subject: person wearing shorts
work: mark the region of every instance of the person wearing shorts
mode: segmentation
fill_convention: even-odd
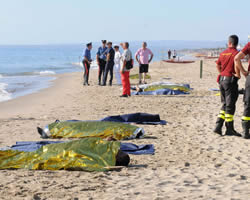
[[[142,47],[136,52],[135,57],[137,61],[139,64],[139,84],[141,84],[142,83],[141,78],[142,80],[142,75],[143,73],[143,83],[146,84],[146,74],[148,73],[149,65],[149,64],[152,60],[154,55],[153,54],[151,50],[147,48],[147,43],[145,42],[143,42]],[[150,55],[150,59],[149,57]]]
[[[140,74],[144,73],[148,73],[149,64],[140,64],[139,68],[139,72]]]

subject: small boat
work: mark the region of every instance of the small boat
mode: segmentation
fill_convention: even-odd
[[[164,62],[171,63],[177,63],[184,64],[193,63],[196,61],[188,60],[163,60]]]

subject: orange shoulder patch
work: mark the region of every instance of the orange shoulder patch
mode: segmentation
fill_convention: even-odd
[[[231,56],[233,54],[231,53],[224,53],[220,55],[224,56]]]

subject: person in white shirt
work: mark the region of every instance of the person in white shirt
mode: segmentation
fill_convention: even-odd
[[[114,45],[115,53],[114,61],[115,65],[114,66],[115,75],[117,82],[118,85],[121,85],[121,79],[120,70],[121,54],[119,50],[119,46],[118,45]]]

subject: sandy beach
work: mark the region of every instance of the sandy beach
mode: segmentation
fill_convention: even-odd
[[[168,121],[168,125],[139,125],[145,129],[146,135],[144,139],[129,141],[138,144],[154,144],[156,149],[155,155],[132,155],[130,166],[119,171],[99,172],[94,173],[79,171],[41,171],[19,170],[0,170],[0,199],[78,199],[173,199],[177,200],[188,199],[240,199],[245,200],[250,198],[250,152],[249,148],[250,140],[234,137],[220,137],[212,132],[220,106],[220,96],[215,96],[216,92],[209,91],[210,88],[218,88],[216,81],[217,73],[214,60],[205,60],[203,78],[200,79],[200,66],[198,61],[192,64],[173,64],[158,62],[151,64],[150,68],[151,82],[160,81],[169,81],[175,83],[188,83],[193,89],[190,95],[174,96],[133,96],[129,98],[120,98],[121,92],[121,86],[116,85],[104,87],[97,86],[97,70],[92,70],[90,76],[90,86],[82,87],[82,73],[73,73],[58,75],[52,86],[39,92],[12,100],[0,103],[0,147],[12,145],[17,141],[37,141],[41,139],[36,131],[37,126],[43,126],[58,119],[63,120],[75,119],[84,120],[97,120],[110,115],[124,114],[138,112],[144,112],[161,115],[161,119]],[[235,117],[235,129],[241,132],[241,117],[243,110],[242,94],[237,103],[237,109]],[[244,77],[239,82],[240,88],[244,87]],[[132,80],[132,84],[138,83],[136,80]],[[137,68],[131,73],[137,73]]]

